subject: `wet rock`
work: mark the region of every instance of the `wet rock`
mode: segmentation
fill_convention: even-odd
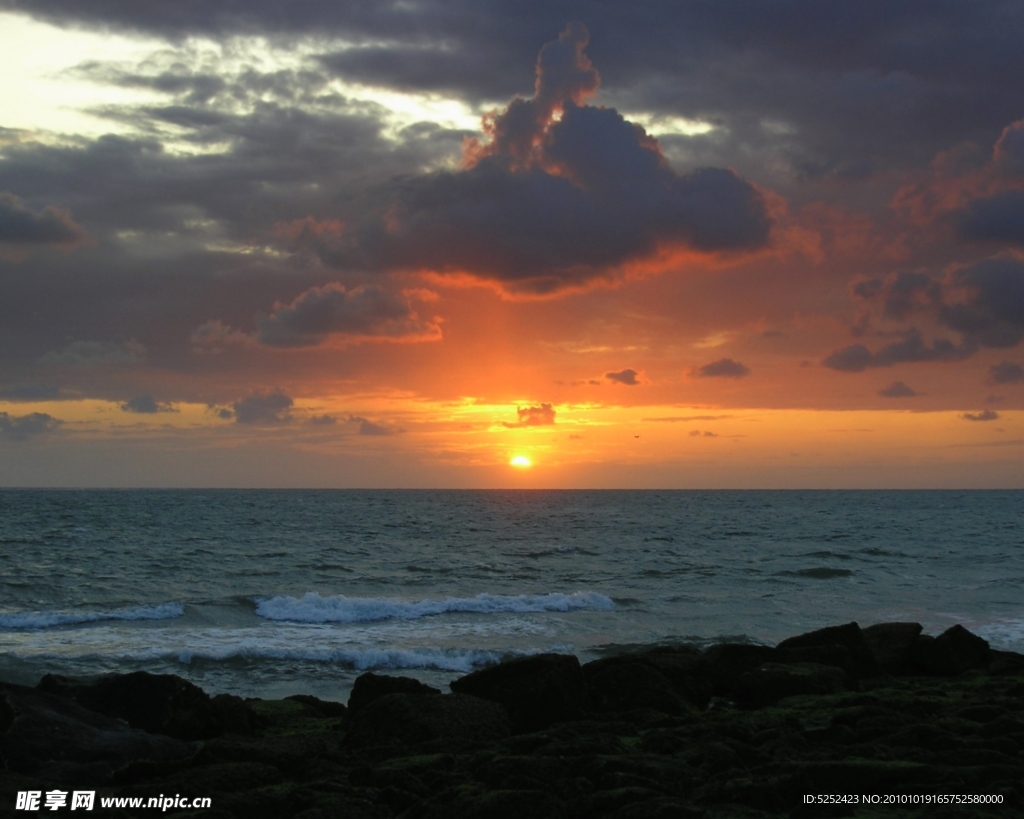
[[[629,657],[613,657],[588,663],[582,668],[590,693],[590,706],[598,711],[617,712],[648,708],[672,715],[680,715],[686,710],[686,706],[668,679],[656,669],[645,663]]]
[[[245,705],[241,698],[223,699],[216,705],[201,688],[176,675],[157,675],[140,671],[121,675],[109,675],[87,682],[50,674],[43,677],[37,687],[41,691],[71,699],[91,711],[125,720],[131,727],[184,740],[206,739],[219,735],[225,731],[224,719],[234,728],[249,726],[250,718],[242,715]]]
[[[776,649],[766,646],[736,643],[738,644],[720,644],[709,647],[702,655],[702,671],[707,684],[714,696],[731,698],[736,679],[742,674],[755,669],[765,663],[772,662],[776,659]]]
[[[392,693],[377,698],[349,715],[344,743],[350,749],[392,745],[402,746],[433,742],[456,748],[460,746],[497,741],[509,735],[510,731],[508,714],[499,704],[468,695],[454,694]]]
[[[914,622],[891,622],[873,625],[861,631],[880,669],[887,673],[901,675],[913,673],[913,650],[922,631],[922,625]]]
[[[510,716],[514,730],[524,732],[538,730],[554,723],[581,718],[588,695],[587,685],[579,661],[574,655],[543,654],[510,661],[474,672],[450,683],[451,691],[496,702],[503,706]]]
[[[774,704],[783,699],[790,696],[832,694],[846,690],[849,686],[849,678],[841,668],[812,663],[795,663],[789,664],[767,663],[754,670],[743,674],[738,677],[734,686],[734,696],[738,705],[745,708],[760,708]]]
[[[961,625],[955,625],[934,639],[921,636],[915,645],[914,658],[915,667],[923,673],[940,676],[954,676],[969,670],[984,667],[992,657],[988,642],[970,632]]]
[[[368,672],[359,676],[354,683],[348,702],[347,714],[349,718],[378,698],[391,694],[423,694],[442,695],[441,691],[410,677],[383,675]]]
[[[789,638],[779,643],[776,648],[782,653],[792,649],[802,649],[840,646],[846,650],[849,656],[843,668],[854,678],[859,678],[877,676],[881,671],[859,625],[855,621],[844,625],[824,628]]]
[[[7,728],[0,737],[0,754],[6,759],[7,769],[18,773],[31,774],[58,782],[68,777],[103,782],[114,770],[135,760],[144,759],[159,761],[181,760],[195,755],[198,745],[130,728],[124,721],[91,711],[68,699],[19,686],[0,685],[0,697],[11,717]]]

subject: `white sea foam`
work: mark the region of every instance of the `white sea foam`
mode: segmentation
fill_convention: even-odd
[[[610,610],[616,607],[609,597],[595,592],[551,593],[540,595],[494,595],[483,593],[471,598],[449,598],[410,601],[393,598],[352,598],[341,595],[323,597],[313,591],[300,598],[281,596],[258,600],[255,613],[266,619],[310,623],[360,623],[393,619],[412,620],[448,613],[516,613],[561,612],[584,609]]]
[[[169,602],[150,606],[129,607],[105,611],[64,611],[18,612],[0,614],[0,628],[41,629],[57,626],[71,625],[97,621],[118,620],[130,621],[137,620],[156,620],[171,619],[181,616],[184,612],[183,604],[176,602]]]

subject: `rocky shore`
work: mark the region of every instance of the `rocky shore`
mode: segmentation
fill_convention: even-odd
[[[887,623],[864,628],[852,623],[789,638],[775,647],[746,644],[665,647],[612,656],[582,665],[571,655],[546,654],[507,662],[453,680],[448,694],[406,677],[367,673],[358,678],[346,705],[302,695],[276,701],[209,695],[180,677],[139,672],[81,681],[47,674],[35,688],[0,683],[0,812],[29,815],[15,809],[18,792],[95,790],[94,816],[153,816],[153,809],[102,808],[102,797],[210,797],[212,808],[165,811],[176,816],[413,819],[525,819],[814,816],[959,817],[1019,815],[1024,803],[1024,655],[993,650],[985,641],[958,625],[935,637],[913,623]],[[940,795],[955,803],[926,802]]]

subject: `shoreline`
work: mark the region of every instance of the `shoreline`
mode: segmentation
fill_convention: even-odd
[[[13,809],[18,792],[91,789],[104,798],[146,798],[167,794],[211,798],[211,808],[166,812],[205,817],[484,817],[682,817],[812,815],[845,816],[992,816],[992,803],[934,804],[944,794],[998,797],[1003,806],[1022,806],[1024,791],[1024,655],[992,650],[985,641],[957,625],[934,638],[912,623],[881,624],[864,629],[853,622],[789,638],[774,647],[722,643],[706,649],[667,647],[611,656],[581,665],[574,655],[545,654],[500,663],[452,680],[450,694],[408,677],[366,673],[359,677],[346,705],[300,694],[276,701],[208,694],[179,677],[138,672],[83,681],[49,675],[33,688],[0,683],[0,804]],[[818,804],[801,800],[825,794],[857,794],[857,803]],[[919,800],[900,806],[863,803],[872,793]],[[94,815],[146,815],[146,808],[99,808]]]

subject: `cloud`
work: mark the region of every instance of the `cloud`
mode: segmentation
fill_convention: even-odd
[[[120,409],[125,412],[143,414],[150,414],[172,412],[178,411],[172,404],[155,401],[151,395],[145,394],[130,399],[120,405]]]
[[[22,441],[34,436],[44,435],[54,430],[64,422],[53,417],[48,414],[36,412],[21,416],[12,416],[5,412],[0,412],[0,438],[4,439]]]
[[[60,396],[60,389],[56,386],[45,384],[25,384],[0,388],[0,399],[10,401],[26,401],[24,402],[58,400]]]
[[[19,198],[13,194],[5,191],[0,193],[0,245],[9,245],[19,247],[38,245],[52,245],[71,247],[87,243],[90,239],[84,229],[75,223],[68,211],[52,206],[46,206],[40,212],[35,212],[24,206]]]
[[[514,423],[507,422],[503,422],[503,426],[507,428],[518,428],[549,425],[555,424],[555,417],[556,413],[551,403],[543,403],[538,406],[530,406],[523,408],[517,408],[518,421]]]
[[[133,339],[127,342],[73,341],[60,350],[47,352],[39,359],[39,363],[44,365],[76,367],[91,367],[107,365],[121,365],[138,364],[145,361],[147,353],[145,346]]]
[[[294,400],[279,390],[267,392],[257,392],[238,401],[233,404],[234,417],[237,423],[256,425],[276,425],[288,423],[292,420],[289,412]]]
[[[915,397],[921,395],[901,381],[894,381],[888,386],[878,391],[879,396],[892,398]]]
[[[967,358],[974,354],[975,350],[973,346],[957,346],[947,339],[937,338],[930,345],[926,344],[917,330],[912,328],[906,335],[904,340],[886,345],[876,352],[871,352],[864,344],[855,344],[833,352],[822,361],[822,365],[831,369],[848,372],[860,372],[870,368],[888,367],[900,363],[938,361],[955,361]]]
[[[964,413],[959,416],[965,420],[975,422],[985,422],[997,420],[1000,418],[999,414],[995,411],[986,409],[978,413]]]
[[[750,372],[749,368],[741,363],[729,358],[723,358],[697,368],[693,373],[695,377],[712,377],[741,378],[747,376]]]
[[[1000,364],[992,365],[989,369],[990,382],[998,384],[1007,384],[1024,382],[1024,367],[1016,363],[1003,360]]]
[[[308,419],[307,423],[314,426],[328,426],[335,425],[337,420],[335,417],[328,414],[323,414],[319,415],[313,415]]]
[[[404,432],[403,429],[382,424],[375,423],[363,417],[357,416],[349,416],[349,423],[359,423],[358,435],[376,437],[383,436],[387,436]]]
[[[947,326],[962,333],[968,343],[993,348],[1006,348],[1016,346],[1024,337],[1024,260],[1011,256],[997,256],[956,270],[951,274],[947,288],[950,296],[940,309],[939,320]]]
[[[974,199],[966,207],[955,214],[955,219],[961,235],[968,240],[1024,245],[1024,190],[1009,190],[990,196]]]
[[[629,386],[635,386],[640,384],[637,378],[638,373],[630,367],[621,371],[615,372],[609,372],[605,373],[605,378],[617,383]]]
[[[582,104],[598,87],[598,75],[583,51],[589,36],[582,24],[570,24],[555,42],[545,44],[538,59],[534,96],[514,98],[504,110],[485,119],[486,141],[468,140],[462,170],[403,177],[378,190],[372,203],[361,202],[342,220],[352,228],[335,240],[323,236],[318,244],[323,260],[334,264],[463,275],[498,283],[507,293],[548,294],[619,276],[623,268],[677,248],[704,254],[761,249],[767,242],[771,222],[763,194],[730,170],[708,167],[679,175],[666,160],[656,140],[613,109]],[[375,201],[376,216],[365,215]]]
[[[706,431],[702,432],[699,430],[692,430],[687,434],[691,437],[719,437],[718,434],[710,431]]]
[[[361,286],[348,290],[342,284],[330,283],[322,287],[312,287],[287,305],[277,303],[271,315],[258,317],[256,339],[262,344],[274,347],[300,347],[317,345],[330,336],[342,336],[352,338],[382,338],[397,339],[408,337],[435,339],[440,338],[440,329],[436,323],[420,321],[407,299],[375,286]]]

